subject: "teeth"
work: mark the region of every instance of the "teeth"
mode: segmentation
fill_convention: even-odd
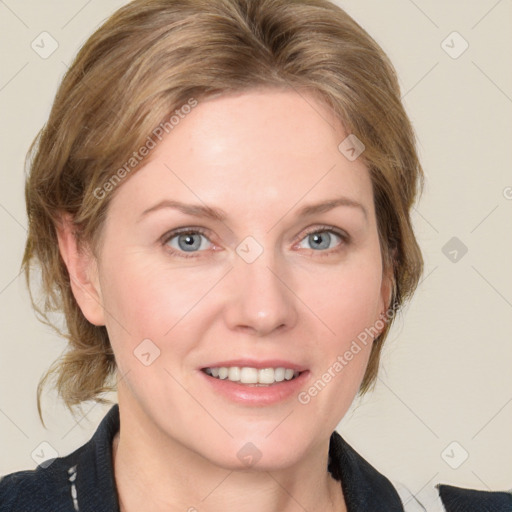
[[[275,381],[280,382],[284,380],[286,371],[285,369],[281,367],[282,368],[276,368],[274,371],[274,377]]]
[[[246,384],[257,384],[258,382],[259,372],[256,368],[244,367],[239,371],[239,378],[236,380]]]
[[[229,380],[233,382],[239,382],[243,384],[250,384],[271,385],[277,382],[281,382],[285,380],[290,380],[298,376],[300,372],[281,367],[275,368],[270,368],[258,369],[250,367],[214,367],[203,370],[210,376],[223,380]]]
[[[240,375],[241,373],[240,368],[236,367],[230,367],[228,371],[228,379],[232,381],[239,381],[240,379]]]

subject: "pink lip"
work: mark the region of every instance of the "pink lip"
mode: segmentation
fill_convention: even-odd
[[[289,361],[277,359],[261,360],[260,361],[251,359],[239,359],[235,360],[223,361],[210,364],[200,368],[201,369],[205,368],[228,367],[250,367],[259,369],[270,368],[276,368],[281,367],[301,372],[306,371],[306,367]]]
[[[288,381],[284,381],[267,386],[248,385],[230,381],[227,379],[218,379],[208,375],[203,371],[196,372],[205,380],[206,385],[211,386],[216,395],[220,395],[230,400],[243,405],[263,407],[279,403],[292,397],[297,397],[300,390],[306,387],[311,372],[306,370],[301,372],[296,378]],[[265,361],[261,367],[273,367],[276,362]],[[290,363],[281,361],[275,367],[289,367]],[[222,364],[219,366],[238,366],[234,361],[230,361],[229,364]],[[254,367],[254,361],[250,362],[244,361],[244,365]]]

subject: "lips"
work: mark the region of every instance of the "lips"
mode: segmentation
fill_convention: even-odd
[[[271,384],[246,384],[225,379],[214,378],[201,369],[197,373],[200,379],[204,382],[208,389],[213,390],[216,396],[222,397],[230,402],[234,402],[243,406],[256,407],[262,407],[274,405],[297,397],[298,393],[310,382],[311,374],[310,370],[297,371],[298,375],[290,380],[284,380],[280,382],[275,382]],[[258,364],[258,366],[271,367],[275,364],[285,364],[290,365],[290,362],[281,360],[264,361],[258,361],[239,360],[237,361],[225,361],[212,364]],[[291,365],[299,369],[304,367],[293,363]]]

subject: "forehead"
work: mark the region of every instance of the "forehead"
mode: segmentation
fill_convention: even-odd
[[[149,161],[120,187],[112,204],[130,204],[133,211],[139,212],[161,200],[173,199],[221,207],[225,210],[238,209],[236,215],[245,214],[250,215],[270,209],[274,211],[341,196],[363,203],[372,211],[371,179],[361,158],[350,162],[337,148],[347,135],[341,123],[326,106],[312,95],[289,90],[270,90],[266,89],[220,96],[203,100],[173,128],[170,134],[156,144]]]

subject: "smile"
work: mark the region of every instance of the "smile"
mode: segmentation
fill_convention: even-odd
[[[301,372],[291,369],[282,367],[257,369],[253,367],[241,367],[234,366],[230,367],[219,367],[205,368],[201,371],[214,378],[221,380],[228,380],[232,382],[236,382],[241,384],[267,386],[285,381],[289,381],[299,376]]]

